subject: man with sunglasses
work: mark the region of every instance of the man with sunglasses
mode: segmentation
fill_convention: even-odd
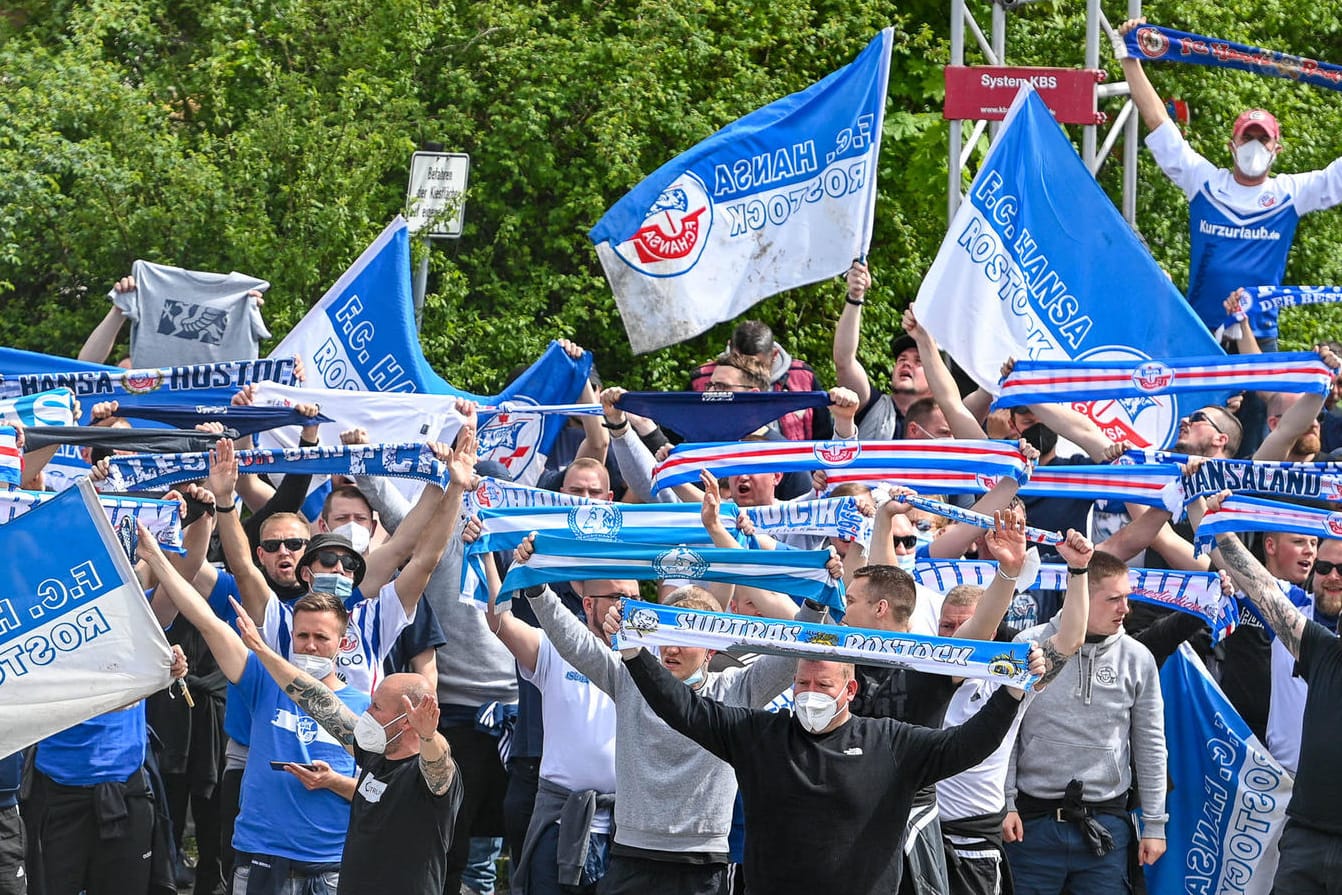
[[[1306,681],[1301,675],[1296,659],[1279,638],[1273,638],[1271,643],[1270,696],[1266,729],[1266,744],[1271,755],[1293,774],[1297,772],[1299,762],[1304,713],[1308,692]],[[1326,539],[1318,542],[1317,553],[1305,587],[1306,595],[1302,598],[1294,589],[1286,595],[1301,612],[1334,633],[1338,632],[1338,615],[1342,610],[1342,540]]]
[[[313,537],[295,564],[295,577],[306,591],[334,594],[350,608],[349,625],[336,660],[336,672],[341,680],[366,693],[372,692],[381,671],[381,663],[394,644],[397,634],[413,621],[421,595],[446,547],[459,512],[462,494],[472,478],[475,459],[473,433],[464,439],[473,446],[468,455],[463,449],[454,452],[448,465],[452,481],[445,492],[429,484],[431,515],[412,554],[397,578],[381,586],[376,596],[365,600],[354,595],[368,565],[348,538],[326,532]],[[282,655],[289,654],[292,626],[292,609],[270,590],[257,570],[238,555],[246,541],[235,513],[219,513],[220,540],[233,565],[245,610],[271,646]],[[211,453],[209,485],[220,508],[232,505],[239,469],[231,440],[221,439]]]
[[[513,885],[529,895],[558,895],[562,892],[594,893],[597,881],[604,875],[612,829],[612,811],[615,788],[615,706],[610,697],[560,655],[545,632],[513,615],[511,603],[499,609],[491,598],[486,618],[491,631],[504,643],[517,660],[520,677],[540,690],[543,727],[538,789],[533,810],[512,876]],[[590,580],[570,582],[580,596],[587,629],[610,645],[601,623],[608,608],[626,597],[638,599],[638,583],[631,580]]]

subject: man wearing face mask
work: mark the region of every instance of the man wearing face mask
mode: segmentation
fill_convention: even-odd
[[[1129,58],[1121,38],[1146,20],[1136,19],[1123,23],[1113,44],[1135,104],[1150,132],[1145,141],[1162,170],[1185,194],[1190,202],[1191,256],[1187,300],[1209,329],[1216,329],[1224,319],[1223,301],[1240,286],[1280,285],[1300,215],[1342,203],[1342,160],[1333,161],[1325,170],[1275,175],[1269,173],[1281,147],[1279,123],[1271,113],[1260,109],[1245,110],[1236,118],[1226,147],[1233,167],[1219,168],[1192,149],[1174,124],[1137,58]],[[1264,352],[1277,351],[1277,310],[1253,310],[1248,321]]]
[[[381,586],[375,598],[356,602],[350,612],[348,628],[335,664],[341,679],[366,693],[374,690],[381,664],[401,631],[412,621],[425,586],[445,550],[460,510],[462,496],[472,477],[475,460],[475,441],[473,431],[462,437],[459,449],[452,453],[448,465],[451,481],[447,490],[439,492],[434,484],[428,506],[433,512],[401,575]],[[254,567],[235,556],[246,544],[235,513],[218,513],[220,538],[235,570],[243,607],[271,646],[284,655],[292,626],[292,609],[277,598]],[[312,538],[297,564],[296,577],[314,592],[330,593],[343,601],[350,600],[368,565],[348,538],[326,532]],[[231,506],[239,468],[231,441],[222,438],[211,455],[209,485],[219,507]]]
[[[353,755],[358,767],[341,861],[339,893],[397,892],[436,895],[442,892],[456,811],[462,799],[463,785],[447,741],[437,730],[439,710],[432,685],[418,674],[389,675],[378,686],[367,709],[358,715],[322,681],[291,663],[269,648],[251,620],[240,616],[238,625],[244,643],[251,649],[277,685]]]
[[[349,820],[349,800],[355,792],[355,762],[337,739],[319,729],[318,724],[272,681],[261,661],[166,559],[153,538],[140,527],[140,554],[158,579],[159,589],[202,634],[221,671],[236,688],[250,712],[250,754],[242,780],[242,807],[234,829],[234,895],[273,895],[293,892],[334,895],[340,874],[341,847]],[[333,595],[313,593],[295,602],[292,622],[294,662],[312,678],[321,681],[350,712],[362,712],[370,703],[367,695],[343,683],[335,673],[334,660],[348,623],[344,604]]]
[[[998,746],[1015,717],[1023,692],[1002,687],[978,714],[961,726],[938,731],[889,719],[857,717],[849,709],[858,687],[850,663],[799,660],[794,678],[795,708],[791,714],[725,705],[683,687],[640,647],[621,651],[625,670],[653,711],[671,727],[733,767],[743,800],[746,824],[745,880],[747,892],[788,893],[839,892],[896,892],[900,886],[904,838],[915,791],[979,763]],[[1030,672],[1042,675],[1046,667],[1042,652],[1031,650]],[[607,632],[618,629],[618,617],[607,616]]]

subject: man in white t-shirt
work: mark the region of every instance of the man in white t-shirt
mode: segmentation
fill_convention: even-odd
[[[616,717],[614,701],[560,656],[545,633],[514,616],[509,606],[497,608],[491,599],[487,620],[489,627],[517,658],[520,676],[541,691],[544,734],[537,795],[513,879],[525,895],[553,895],[576,892],[594,893],[607,864],[615,789],[615,751]],[[638,598],[638,583],[630,580],[572,581],[572,588],[581,596],[587,627],[596,636],[610,643],[600,624],[610,606],[625,598]]]

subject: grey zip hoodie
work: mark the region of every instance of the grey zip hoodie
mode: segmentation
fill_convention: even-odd
[[[561,657],[614,699],[617,713],[616,762],[615,843],[635,848],[677,853],[728,853],[727,841],[737,786],[733,769],[696,743],[672,729],[653,712],[634,683],[619,654],[597,638],[564,607],[548,586],[541,595],[529,600],[542,627]],[[748,667],[707,673],[698,693],[728,705],[761,708],[793,683],[796,659],[765,655]],[[803,608],[796,618],[806,621],[819,621],[822,614]]]
[[[1165,839],[1166,752],[1163,705],[1156,662],[1147,648],[1122,631],[1095,643],[1085,643],[1059,676],[1026,707],[1006,780],[1007,810],[1014,811],[1017,791],[1039,798],[1060,799],[1070,779],[1083,780],[1083,800],[1090,802],[1105,801],[1126,793],[1132,785],[1134,760],[1141,803],[1142,837]],[[1058,631],[1059,615],[1049,622],[1021,632],[1015,640],[1042,642]]]

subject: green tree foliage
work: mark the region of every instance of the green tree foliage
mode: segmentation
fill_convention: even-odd
[[[874,372],[889,367],[888,346],[945,232],[946,129],[940,115],[949,26],[945,4],[927,2],[842,4],[828,0],[709,0],[691,5],[585,0],[480,3],[463,0],[195,0],[52,0],[11,6],[0,30],[0,344],[72,356],[106,307],[103,294],[137,257],[199,269],[247,271],[274,283],[265,311],[275,333],[284,333],[403,205],[409,154],[424,140],[472,155],[464,238],[435,244],[423,336],[427,357],[449,380],[479,391],[495,390],[510,367],[531,360],[552,336],[567,335],[596,350],[606,380],[634,387],[679,388],[691,366],[718,351],[731,324],[652,355],[634,357],[586,233],[607,207],[659,165],[744,113],[808,85],[851,59],[884,24],[896,27],[872,259],[876,282],[864,325],[863,359]],[[1193,145],[1217,159],[1233,114],[1248,103],[1268,105],[1279,113],[1290,146],[1280,162],[1285,171],[1320,166],[1338,154],[1336,95],[1284,82],[1173,65],[1152,73],[1159,89],[1190,101]],[[1237,0],[1219,7],[1183,0],[1159,10],[1166,23],[1342,61],[1339,15],[1329,7]],[[794,353],[825,371],[843,286],[831,281],[769,299],[756,309]],[[1079,65],[1082,24],[1074,5],[1029,5],[1009,15],[1012,62]],[[1180,282],[1186,274],[1186,210],[1182,199],[1144,158],[1139,215],[1157,257]],[[1331,249],[1342,223],[1334,211],[1305,220],[1287,279],[1307,283],[1342,283],[1342,262]],[[1338,320],[1332,310],[1293,313],[1284,329],[1297,345]]]

